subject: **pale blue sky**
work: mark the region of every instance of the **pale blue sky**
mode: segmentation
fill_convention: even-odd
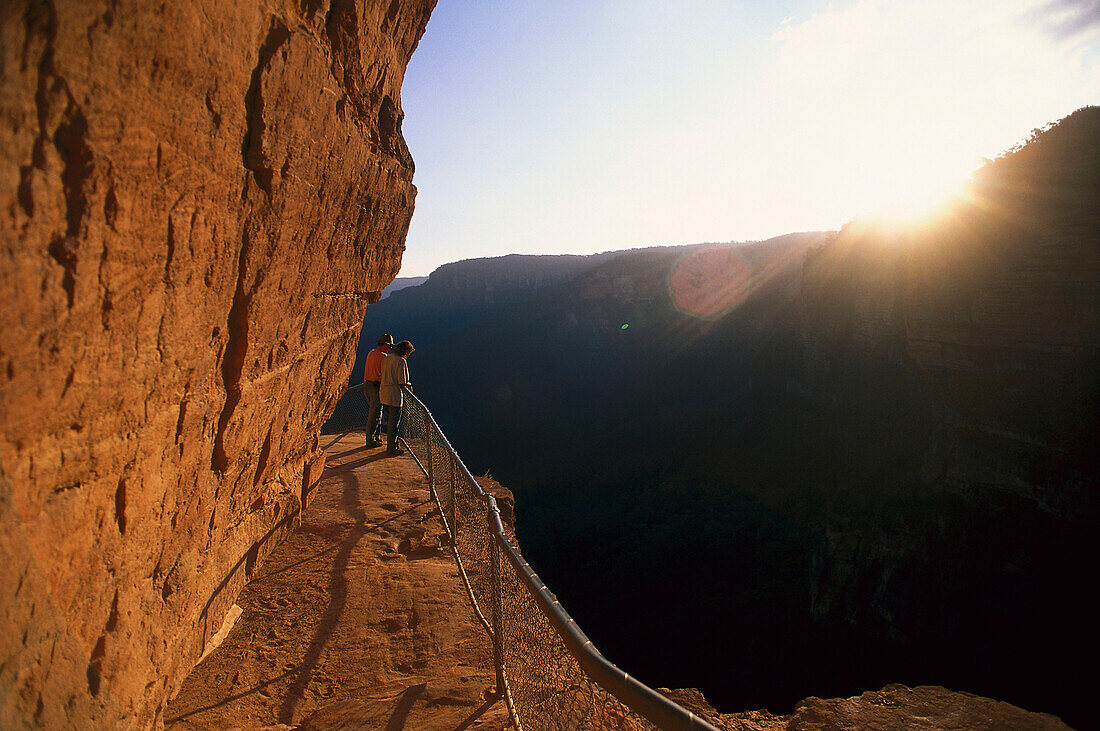
[[[1094,0],[890,0],[738,2],[727,0],[511,0],[440,0],[407,72],[403,88],[404,134],[415,160],[418,199],[400,275],[424,275],[446,261],[511,253],[585,253],[638,246],[755,239],[793,231],[838,227],[857,213],[874,210],[905,211],[936,199],[988,157],[1020,141],[1031,129],[1100,100],[1100,20]]]

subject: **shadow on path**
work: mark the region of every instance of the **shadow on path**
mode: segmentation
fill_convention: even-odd
[[[303,659],[296,669],[294,680],[288,690],[279,712],[278,719],[280,723],[292,724],[294,710],[303,697],[326,645],[345,608],[347,601],[348,582],[346,572],[351,555],[363,536],[392,521],[415,510],[425,503],[420,503],[377,523],[366,524],[366,515],[360,505],[359,485],[354,473],[354,468],[379,459],[385,455],[375,455],[371,457],[334,467],[330,475],[339,476],[343,483],[340,504],[344,511],[355,519],[355,524],[344,539],[337,545],[338,551],[333,566],[328,587],[329,601]],[[303,561],[309,561],[324,553],[330,552],[329,548]]]
[[[499,694],[493,694],[478,708],[473,711],[460,725],[455,728],[455,731],[463,731],[468,728],[486,712],[490,708],[499,701],[503,699],[503,696]]]
[[[388,458],[384,450],[376,454],[347,462],[343,463],[339,463],[326,468],[323,477],[328,476],[342,475],[342,473],[347,472],[371,463]]]
[[[329,554],[341,547],[343,543],[336,543],[331,546],[283,567],[256,576],[256,580],[260,581],[278,575],[298,566],[308,563]],[[363,526],[365,531],[369,532],[378,529],[399,518],[409,514],[422,507],[430,504],[430,501],[423,501],[412,505],[407,509],[393,515],[387,519]]]
[[[385,731],[402,731],[409,713],[419,696],[423,694],[427,686],[426,682],[417,685],[411,686],[403,692],[390,718],[385,727]]]
[[[319,446],[322,451],[326,451],[331,447],[339,442],[349,433],[353,431],[363,431],[361,430],[346,430],[346,431],[328,435],[321,435],[324,436],[331,436],[332,440],[325,444]]]
[[[166,726],[183,720],[191,716],[211,710],[248,696],[287,677],[291,671],[288,671],[265,681],[243,692],[225,698],[201,708],[197,708],[174,718],[166,719],[164,723]]]

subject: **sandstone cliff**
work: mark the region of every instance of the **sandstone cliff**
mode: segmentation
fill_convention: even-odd
[[[0,726],[146,727],[160,722],[161,709],[215,631],[240,587],[298,510],[319,470],[316,434],[348,375],[365,301],[373,301],[398,270],[413,204],[412,161],[401,135],[400,89],[404,68],[425,27],[434,0],[264,0],[152,4],[125,0],[15,0],[0,7],[0,278],[5,301],[0,321],[0,583],[9,588],[0,607]]]

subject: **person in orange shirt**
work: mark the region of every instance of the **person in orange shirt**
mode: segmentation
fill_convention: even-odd
[[[365,435],[367,447],[381,447],[380,430],[381,402],[379,395],[382,365],[394,343],[392,336],[387,333],[379,337],[377,347],[368,353],[364,371],[364,389],[369,405],[369,411]]]

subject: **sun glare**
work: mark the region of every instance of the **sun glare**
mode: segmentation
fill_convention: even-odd
[[[837,179],[837,197],[847,200],[853,216],[868,217],[896,225],[918,224],[933,216],[952,200],[962,195],[967,181],[980,161],[957,146],[943,142],[942,134],[908,122],[900,115],[887,119],[889,132],[867,129],[854,130],[844,143],[853,163]]]
[[[868,191],[867,199],[860,213],[895,225],[907,225],[918,224],[935,215],[952,200],[962,194],[965,178],[932,174],[925,171],[900,170],[889,179],[883,179],[876,188]]]

